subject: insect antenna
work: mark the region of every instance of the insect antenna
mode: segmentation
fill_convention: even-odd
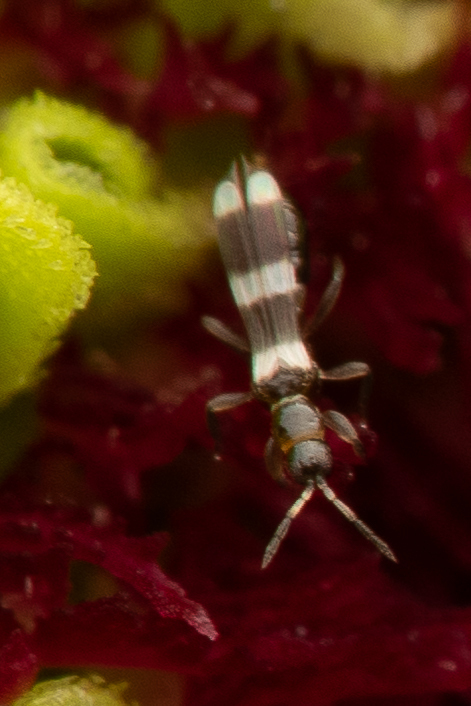
[[[392,561],[397,563],[397,558],[388,545],[375,534],[372,529],[368,527],[365,523],[361,521],[353,510],[341,501],[327,483],[322,475],[318,474],[315,482],[317,487],[322,491],[324,495],[360,532],[386,557]]]
[[[315,489],[315,484],[313,480],[309,480],[305,488],[299,497],[287,512],[284,518],[276,530],[265,551],[262,562],[262,569],[267,567],[274,557],[282,541],[286,535],[293,519],[300,513],[313,494]]]

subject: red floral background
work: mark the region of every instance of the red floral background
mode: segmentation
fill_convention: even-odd
[[[471,704],[471,198],[468,152],[471,135],[471,44],[463,40],[422,87],[406,92],[352,69],[323,66],[299,51],[308,90],[301,99],[277,70],[274,41],[235,63],[223,59],[229,33],[210,43],[184,43],[173,25],[137,0],[83,10],[67,0],[10,1],[0,19],[0,37],[34,57],[38,77],[47,91],[82,96],[111,118],[128,124],[161,151],[164,129],[170,123],[202,121],[215,115],[237,114],[248,121],[253,152],[260,154],[305,218],[310,253],[309,314],[329,279],[333,254],[342,256],[347,274],[340,301],[314,343],[318,360],[325,368],[348,360],[366,360],[375,372],[368,428],[355,415],[356,386],[326,389],[319,404],[348,411],[367,449],[368,462],[360,467],[346,444],[329,435],[335,461],[331,485],[396,551],[398,566],[388,563],[321,497],[315,497],[296,521],[269,569],[259,570],[264,548],[297,491],[276,486],[264,469],[263,450],[269,430],[268,412],[255,402],[222,417],[223,459],[216,463],[205,421],[205,401],[219,392],[249,388],[248,362],[208,335],[200,326],[201,314],[212,314],[240,328],[221,267],[195,289],[191,309],[185,317],[151,326],[116,359],[82,349],[76,339],[66,340],[38,394],[40,434],[0,489],[0,701],[7,704],[51,668],[119,668],[132,682],[132,669],[161,670],[178,675],[178,698],[192,706],[242,706],[412,704],[423,706]],[[163,67],[155,81],[138,77],[124,66],[105,32],[139,15],[164,25],[167,43]]]

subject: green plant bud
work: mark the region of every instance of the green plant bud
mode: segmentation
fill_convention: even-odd
[[[37,91],[32,99],[24,98],[13,104],[8,111],[0,135],[0,157],[4,173],[15,177],[17,181],[27,184],[35,196],[58,206],[60,211],[88,208],[94,210],[112,207],[120,198],[137,199],[149,196],[155,177],[155,165],[145,144],[136,138],[129,129],[110,124],[105,118],[82,107],[70,104]]]
[[[96,271],[87,243],[79,236],[73,234],[71,222],[56,216],[56,207],[34,199],[28,189],[11,178],[0,179],[0,307],[1,311],[0,350],[0,403],[4,403],[15,393],[34,384],[38,378],[41,362],[58,346],[58,340],[74,311],[85,307]]]
[[[286,20],[288,26],[286,30],[295,38],[304,42],[315,52],[327,60],[360,66],[368,71],[398,73],[410,72],[433,60],[453,44],[458,28],[458,5],[454,2],[438,2],[431,0],[417,3],[409,0],[317,0],[289,0]]]
[[[170,190],[163,193],[161,198],[121,204],[119,212],[120,218],[115,224],[112,241],[101,232],[95,231],[88,236],[94,244],[93,253],[99,268],[100,276],[90,309],[94,324],[125,326],[127,321],[132,321],[136,314],[144,317],[149,314],[170,315],[183,312],[189,302],[187,280],[196,280],[206,269],[208,249],[214,247],[215,228],[210,209],[210,193]]]
[[[156,169],[144,144],[127,129],[115,126],[103,117],[37,92],[33,99],[20,99],[9,111],[0,134],[0,165],[5,172],[26,183],[36,196],[57,205],[61,215],[71,220],[75,227],[92,246],[100,277],[94,292],[93,307],[88,318],[95,323],[117,320],[125,324],[122,317],[153,313],[167,313],[181,310],[187,300],[183,279],[204,264],[208,244],[213,244],[214,233],[208,195],[160,191],[159,198],[154,198],[152,190]]]
[[[452,0],[441,2],[426,0],[420,3],[402,0],[244,0],[209,3],[203,1],[189,2],[185,0],[162,0],[165,11],[173,17],[184,34],[193,38],[201,38],[214,35],[230,23],[235,29],[230,50],[232,57],[242,56],[261,44],[271,35],[277,35],[283,44],[303,43],[327,60],[355,65],[370,71],[402,73],[415,70],[451,46],[459,29],[459,3]]]
[[[108,685],[100,676],[92,675],[86,678],[72,676],[41,682],[35,685],[32,689],[17,700],[12,706],[82,706],[86,704],[90,706],[126,706],[130,703],[124,700],[122,695],[125,685]]]

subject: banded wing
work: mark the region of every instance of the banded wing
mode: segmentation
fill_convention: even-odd
[[[217,187],[214,198],[214,213],[217,223],[221,253],[235,301],[242,315],[250,342],[253,359],[253,380],[257,384],[273,377],[280,368],[311,370],[312,363],[301,339],[298,322],[299,285],[290,252],[289,227],[286,217],[286,202],[275,179],[267,171],[255,169],[242,160],[242,168],[234,164],[227,179]]]

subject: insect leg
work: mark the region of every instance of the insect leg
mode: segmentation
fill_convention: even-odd
[[[332,277],[322,295],[314,315],[307,321],[304,327],[303,336],[307,337],[315,333],[334,307],[340,293],[345,271],[344,266],[340,258],[335,257],[334,260]]]
[[[370,395],[372,375],[369,365],[363,362],[348,362],[335,367],[327,371],[320,371],[319,376],[322,381],[348,381],[360,379],[361,383],[359,398],[359,411],[362,416],[365,416],[367,403]]]
[[[208,332],[232,348],[245,353],[250,352],[249,344],[240,336],[235,333],[223,323],[217,319],[209,316],[203,316],[201,320],[202,325]]]
[[[282,541],[286,535],[293,519],[299,514],[311,497],[315,489],[314,481],[309,480],[300,496],[290,508],[286,514],[266,548],[262,562],[262,569],[266,568],[272,560],[276,553]]]
[[[273,437],[270,437],[266,445],[264,454],[266,467],[269,473],[276,482],[283,483],[286,481],[285,475],[283,469],[283,454],[278,444],[274,441]]]
[[[329,486],[322,475],[318,474],[315,482],[317,487],[322,491],[324,495],[351,523],[377,548],[379,552],[392,561],[397,563],[397,559],[390,547],[373,532],[373,530],[360,520],[354,511],[340,500],[339,500],[334,492]]]
[[[337,411],[333,410],[330,410],[323,413],[322,415],[325,425],[335,433],[338,437],[352,446],[355,452],[360,458],[364,459],[365,455],[363,447],[355,429],[349,420],[344,415]]]
[[[215,442],[215,455],[217,459],[220,455],[221,439],[220,429],[217,417],[218,413],[228,411],[250,401],[253,397],[251,391],[247,392],[224,393],[215,397],[207,402],[206,408],[207,422],[209,430]]]

